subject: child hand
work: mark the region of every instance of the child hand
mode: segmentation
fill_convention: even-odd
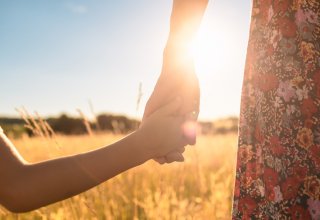
[[[152,158],[164,156],[170,152],[183,148],[183,146],[187,145],[187,141],[184,136],[182,127],[184,122],[184,117],[176,113],[178,113],[182,103],[181,98],[176,98],[153,113],[149,117],[145,119],[138,131],[145,142],[148,149],[146,149],[150,154]]]

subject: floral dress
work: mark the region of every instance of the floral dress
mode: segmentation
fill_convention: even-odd
[[[233,206],[233,219],[313,219],[320,220],[320,0],[253,0],[253,4],[250,34],[243,85],[240,117],[239,144],[237,159],[236,177]]]

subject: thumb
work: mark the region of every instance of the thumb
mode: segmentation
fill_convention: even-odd
[[[159,112],[161,112],[161,114],[168,115],[172,115],[176,114],[179,110],[181,106],[182,101],[181,97],[178,97],[172,100],[161,108],[160,107]]]

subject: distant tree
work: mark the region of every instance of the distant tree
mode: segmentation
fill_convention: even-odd
[[[99,125],[100,129],[105,130],[110,130],[110,132],[113,128],[112,123],[113,116],[112,115],[102,114],[100,116],[99,114],[97,118],[97,122]]]
[[[84,134],[86,131],[86,129],[81,119],[68,117],[66,114],[62,114],[59,118],[49,120],[49,123],[54,131],[58,133],[61,133],[69,135],[72,134]]]
[[[138,121],[127,118],[126,116],[105,114],[101,114],[97,116],[97,121],[101,130],[107,130],[112,131],[116,133],[127,133],[131,131],[136,129],[139,123]]]

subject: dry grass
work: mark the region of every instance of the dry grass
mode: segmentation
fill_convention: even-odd
[[[233,184],[237,136],[233,134],[215,136],[200,136],[196,147],[188,147],[186,154],[186,162],[161,166],[151,161],[139,167],[130,170],[78,196],[26,214],[11,214],[0,208],[0,219],[64,219],[68,220],[77,219],[175,219],[230,219]],[[53,139],[41,137],[31,138],[25,137],[14,142],[21,154],[29,161],[35,162],[64,155],[82,152],[111,143],[122,137],[109,134],[98,134],[91,136],[57,136]]]

